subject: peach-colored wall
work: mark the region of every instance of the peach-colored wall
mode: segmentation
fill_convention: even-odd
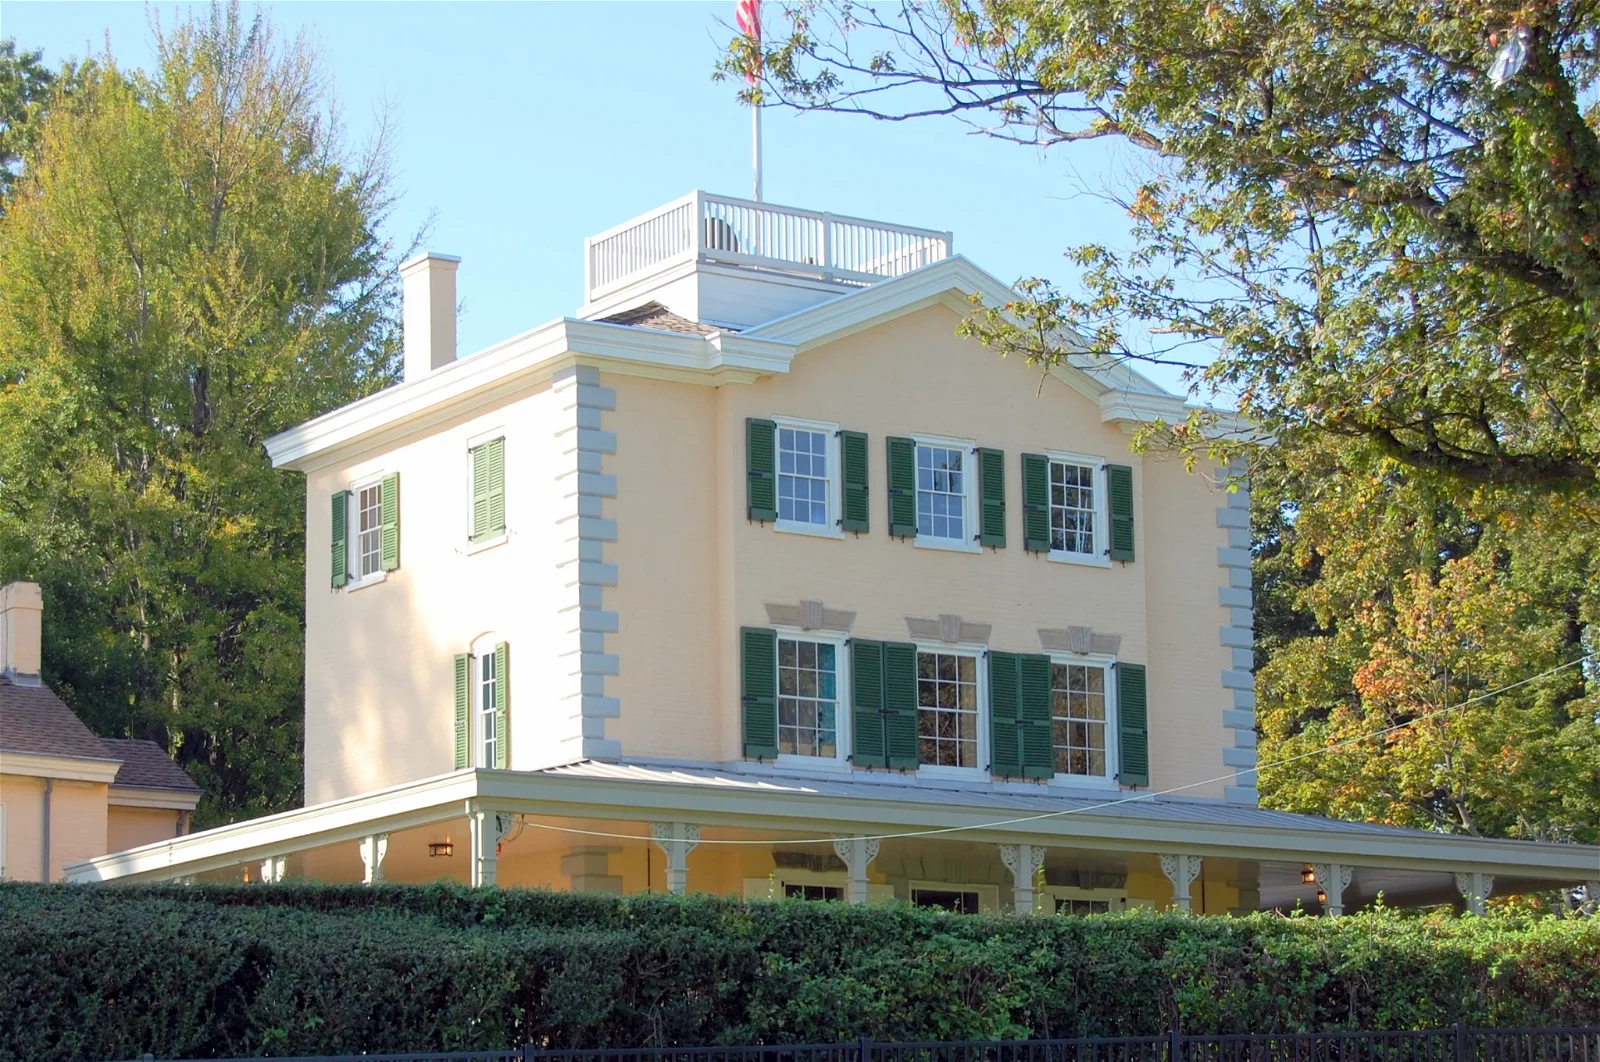
[[[1214,516],[1220,497],[1203,477],[1186,475],[1180,464],[1131,455],[1122,428],[1102,423],[1097,405],[1055,378],[955,337],[956,314],[935,306],[798,355],[787,375],[715,389],[606,374],[602,381],[617,391],[617,452],[606,464],[617,476],[615,561],[621,629],[612,641],[621,669],[611,688],[621,699],[621,716],[608,727],[626,756],[728,761],[740,757],[736,634],[740,625],[767,625],[766,602],[794,604],[806,597],[857,614],[852,635],[907,640],[906,616],[936,617],[945,612],[992,626],[991,648],[1039,652],[1038,629],[1079,625],[1122,636],[1120,659],[1150,665],[1153,787],[1164,788],[1222,775],[1221,668],[1218,546],[1226,542]],[[783,533],[745,520],[744,418],[776,415],[828,421],[869,434],[871,532],[836,540]],[[952,435],[1006,451],[1008,548],[973,554],[920,548],[887,536],[884,437],[915,434]],[[1053,562],[1022,550],[1019,454],[1050,450],[1100,456],[1135,468],[1136,562],[1101,568]],[[1191,795],[1221,796],[1219,783],[1192,791]]]
[[[547,693],[554,679],[557,573],[554,559],[564,547],[551,515],[557,507],[555,397],[547,384],[522,391],[467,414],[341,460],[307,474],[306,801],[309,805],[454,770],[453,657],[488,632],[510,643],[510,766],[523,769],[556,761],[564,723]],[[400,472],[400,566],[382,582],[352,590],[330,588],[330,495],[373,474]],[[499,545],[474,552],[470,542],[469,441],[504,431],[508,538]]]
[[[103,784],[56,779],[50,796],[50,880],[61,880],[66,865],[107,853],[107,786]],[[0,774],[0,802],[5,805],[6,856],[4,873],[7,880],[40,881],[44,795],[46,782],[39,778]]]
[[[107,852],[117,852],[141,845],[171,839],[178,835],[179,812],[175,809],[135,807],[112,804],[108,806],[106,818]]]

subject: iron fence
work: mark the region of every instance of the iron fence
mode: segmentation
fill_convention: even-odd
[[[1600,1062],[1600,1027],[1504,1029],[1455,1026],[1436,1030],[1193,1035],[1174,1030],[1160,1036],[996,1041],[886,1042],[866,1039],[834,1044],[552,1049],[529,1045],[519,1049],[489,1051],[284,1057],[276,1062]],[[157,1062],[150,1054],[139,1062]],[[239,1058],[212,1062],[248,1062]]]

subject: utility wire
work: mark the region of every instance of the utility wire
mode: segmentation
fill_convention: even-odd
[[[862,836],[861,840],[878,841],[919,838],[993,829],[1102,810],[1170,795],[1230,780],[1234,775],[1228,774],[1158,791],[1148,791],[1089,805],[977,824]],[[1595,658],[1600,651],[1585,654],[1514,683],[1476,695],[1459,703],[1430,711],[1409,720],[1255,767],[1255,771],[1282,766],[1330,753],[1336,749],[1378,738],[1509,692]],[[555,832],[609,839],[650,841],[650,836],[565,827],[532,819],[525,814],[518,814],[524,825]],[[807,839],[780,838],[760,839],[702,839],[698,843],[704,845],[762,846],[781,845],[833,844],[833,838]]]

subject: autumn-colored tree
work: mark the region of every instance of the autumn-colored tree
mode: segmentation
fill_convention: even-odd
[[[296,476],[272,471],[261,447],[264,437],[386,385],[397,368],[395,256],[377,230],[389,202],[382,152],[352,158],[329,111],[315,55],[302,40],[279,44],[264,20],[245,18],[236,7],[218,7],[157,34],[158,63],[151,72],[125,70],[108,54],[75,69],[71,94],[51,97],[0,221],[0,578],[38,579],[46,594],[45,677],[99,734],[152,737],[170,749],[207,792],[197,819],[203,824],[296,806],[301,785],[303,565],[303,487]]]

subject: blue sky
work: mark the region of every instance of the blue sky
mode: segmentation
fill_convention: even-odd
[[[577,309],[582,300],[582,239],[696,188],[747,197],[750,193],[750,118],[731,85],[709,79],[734,3],[293,2],[263,5],[282,38],[302,32],[320,48],[351,138],[366,138],[387,106],[399,202],[390,233],[402,245],[432,216],[428,249],[462,256],[460,350],[465,354]],[[1118,210],[1080,192],[1115,180],[1115,153],[1098,143],[1049,154],[972,135],[951,119],[892,124],[847,116],[766,112],[764,196],[770,202],[954,231],[955,249],[1006,281],[1035,274],[1070,283],[1072,272],[1061,252],[1075,242],[1124,242],[1126,223]],[[149,17],[173,18],[173,5],[4,0],[0,31],[26,49],[43,47],[48,64],[109,46],[124,65],[148,65],[152,55]],[[1175,371],[1145,370],[1169,386],[1178,386]]]

